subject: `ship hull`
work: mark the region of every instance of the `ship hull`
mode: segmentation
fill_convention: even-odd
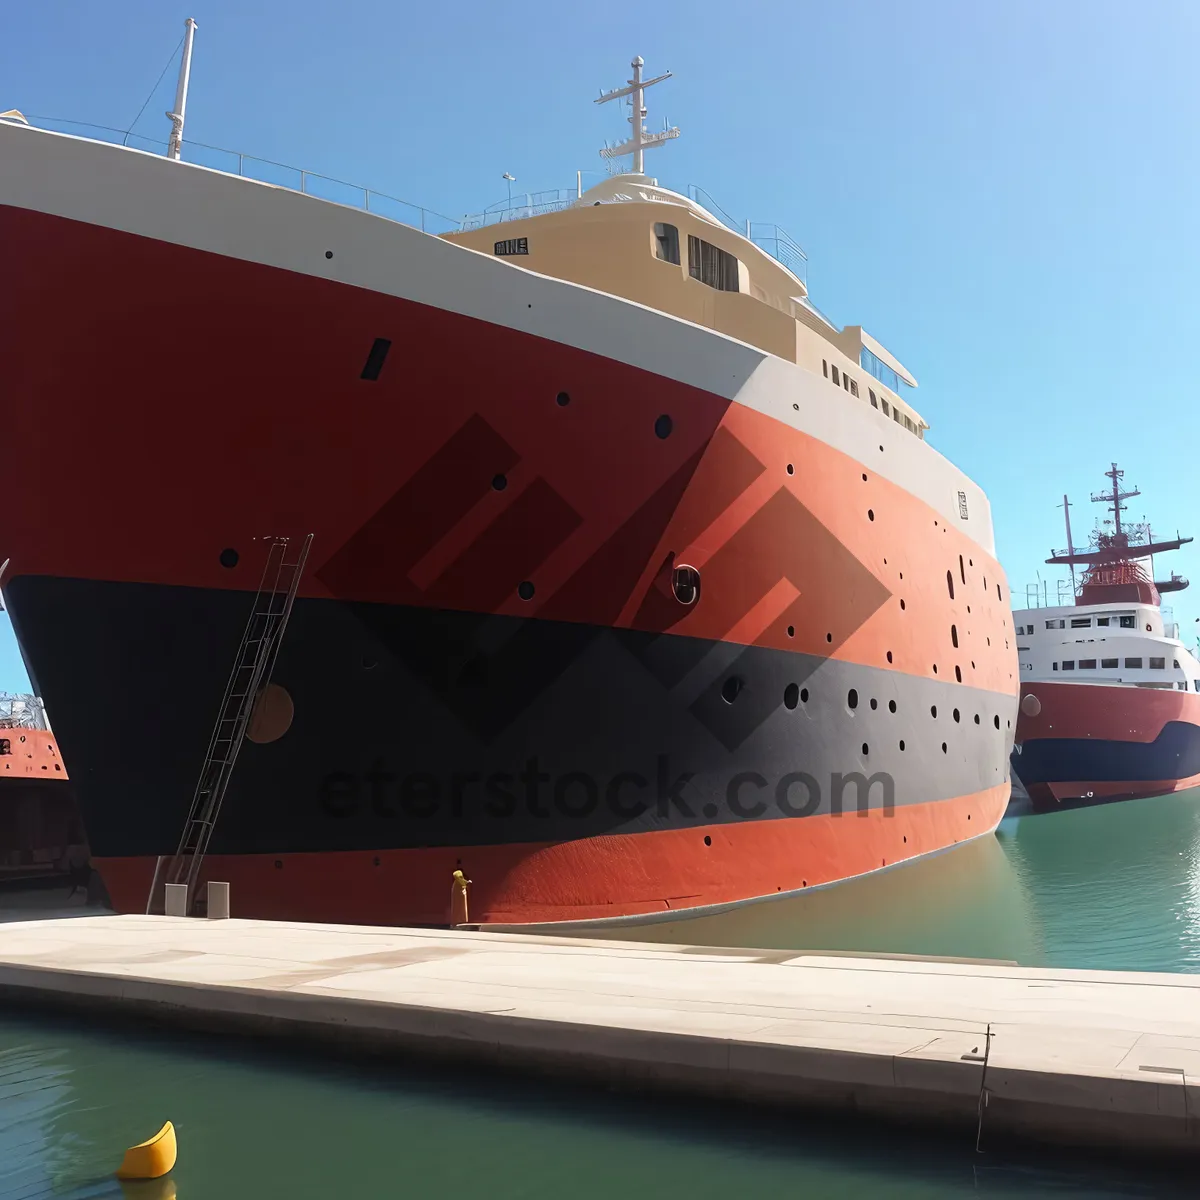
[[[1200,785],[1200,695],[1174,690],[1039,682],[1025,684],[1022,694],[1036,697],[1040,711],[1033,717],[1022,711],[1012,763],[1039,812],[1163,795]]]
[[[384,922],[445,922],[453,869],[472,878],[471,920],[510,924],[620,919],[737,903],[836,881],[944,849],[994,827],[1004,810],[1017,697],[1011,615],[983,494],[918,438],[812,373],[706,330],[586,289],[543,278],[364,213],[121,150],[0,126],[3,153],[24,168],[0,178],[0,238],[9,249],[0,326],[0,375],[20,401],[7,474],[18,505],[4,528],[5,602],[78,789],[95,859],[118,909],[144,909],[155,862],[175,849],[266,553],[263,534],[315,537],[273,678],[274,714],[242,748],[204,866],[204,877],[229,879],[239,915]],[[700,572],[699,599],[687,604],[673,586],[678,564]],[[171,335],[129,346],[128,329],[150,319]]]

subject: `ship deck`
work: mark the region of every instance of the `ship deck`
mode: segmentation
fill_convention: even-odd
[[[86,1011],[125,1010],[195,1028],[316,1039],[369,1050],[449,1055],[469,1062],[554,1072],[637,1088],[654,1087],[949,1126],[985,1148],[1015,1137],[1071,1145],[1196,1155],[1200,1140],[1200,976],[1027,968],[992,962],[693,947],[476,932],[126,916],[19,921],[0,925],[0,996],[6,1004],[65,1005]]]

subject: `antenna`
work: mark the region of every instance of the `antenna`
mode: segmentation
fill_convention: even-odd
[[[626,87],[603,93],[595,102],[599,104],[626,97],[632,97],[631,104],[632,112],[628,119],[632,129],[632,137],[619,145],[605,148],[600,151],[602,157],[613,159],[628,154],[633,156],[632,173],[639,175],[644,173],[644,150],[660,146],[666,142],[680,136],[680,131],[676,126],[654,134],[646,134],[644,123],[647,112],[644,102],[644,90],[673,76],[669,71],[652,79],[643,81],[641,71],[645,61],[638,55],[631,62],[633,76]]]
[[[1074,550],[1069,515],[1070,503],[1066,494],[1064,494],[1063,504],[1067,539],[1067,551],[1069,556],[1074,557]],[[1073,597],[1077,595],[1076,579],[1074,568],[1074,564],[1072,561],[1070,568]]]
[[[1112,491],[1092,494],[1091,498],[1092,502],[1110,504],[1113,515],[1114,525],[1114,535],[1119,537],[1122,532],[1120,514],[1127,508],[1120,501],[1141,495],[1139,490],[1135,488],[1129,491],[1121,491],[1121,484],[1125,471],[1118,469],[1117,464],[1113,461],[1110,471],[1104,474],[1112,480]]]
[[[194,19],[188,18],[185,23],[185,36],[174,109],[166,114],[172,123],[172,130],[169,141],[167,155],[174,160],[179,160],[181,151],[194,36],[197,26]]]

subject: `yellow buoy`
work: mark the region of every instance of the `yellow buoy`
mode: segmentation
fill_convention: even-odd
[[[126,1150],[123,1161],[116,1173],[117,1179],[155,1179],[165,1175],[175,1166],[177,1155],[177,1146],[175,1130],[171,1122],[167,1121],[153,1137]]]

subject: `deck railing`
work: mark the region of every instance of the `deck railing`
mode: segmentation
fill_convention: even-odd
[[[186,162],[291,190],[350,207],[358,208],[430,233],[455,232],[463,227],[462,221],[394,196],[316,172],[202,142],[184,140],[181,158]],[[61,132],[72,132],[76,128],[89,130],[88,136],[137,149],[165,150],[168,143],[106,126],[55,118],[29,116],[29,122],[49,128],[68,126]]]

